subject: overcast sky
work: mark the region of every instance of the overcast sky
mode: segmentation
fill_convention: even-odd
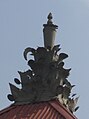
[[[14,81],[13,81],[15,77],[19,77],[17,71],[24,71],[28,70],[27,62],[24,60],[23,56],[23,52],[26,47],[30,46],[35,48],[38,46],[43,46],[43,24],[47,22],[47,16],[51,11],[53,15],[53,19],[54,23],[58,25],[59,27],[57,31],[56,42],[56,44],[61,44],[61,52],[66,52],[69,56],[69,57],[65,62],[65,67],[68,68],[72,68],[69,78],[68,78],[72,84],[75,84],[76,86],[73,91],[74,92],[80,97],[78,104],[80,107],[78,111],[74,114],[80,119],[84,119],[89,118],[89,65],[89,0],[0,0],[0,109],[2,109],[8,106],[12,103],[7,98],[7,96],[10,92],[9,86],[9,82],[14,84]]]

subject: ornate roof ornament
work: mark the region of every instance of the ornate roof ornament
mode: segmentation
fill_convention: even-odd
[[[49,13],[48,18],[47,16],[48,20],[47,24],[52,24],[53,23],[52,20],[53,16],[52,18],[52,13]]]
[[[67,79],[69,75],[71,69],[65,69],[64,66],[64,58],[65,60],[68,56],[68,55],[64,53],[60,53],[60,45],[54,45],[55,37],[54,38],[57,27],[59,26],[53,24],[52,21],[52,15],[51,12],[48,16],[48,20],[47,24],[44,25],[43,34],[44,32],[44,47],[39,47],[36,49],[29,47],[25,49],[23,55],[29,66],[29,68],[28,70],[24,72],[18,71],[19,75],[20,75],[20,79],[15,78],[14,80],[17,85],[21,85],[21,87],[20,89],[15,86],[12,84],[10,84],[11,94],[8,95],[8,99],[11,101],[14,101],[15,106],[16,105],[32,103],[47,101],[55,99],[58,99],[66,108],[72,112],[76,111],[79,107],[76,107],[77,102],[79,97],[74,98],[75,94],[74,93],[71,97],[71,92],[72,88],[76,85],[72,85]],[[30,54],[35,58],[33,59],[28,59],[27,57],[28,53],[32,53]]]
[[[44,46],[47,47],[53,48],[53,47],[55,43],[56,29],[58,29],[58,26],[53,24],[52,20],[53,16],[52,18],[52,13],[49,13],[48,18],[47,16],[48,19],[47,24],[43,24],[44,28],[43,30],[44,40]]]

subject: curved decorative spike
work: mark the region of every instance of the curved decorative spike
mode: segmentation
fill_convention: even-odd
[[[35,53],[35,49],[33,48],[27,47],[29,48],[26,48],[23,54],[26,61],[27,59],[27,55],[30,51],[31,52],[34,54]]]
[[[22,83],[18,80],[20,79],[14,78],[14,82],[19,85],[20,84]]]
[[[64,79],[64,83],[63,81],[64,85],[66,85],[69,89],[71,87],[71,83],[66,79]]]
[[[55,45],[52,50],[53,52],[56,51],[56,52],[60,50],[59,46],[60,48],[60,43],[59,45]]]
[[[78,94],[74,93],[76,94],[72,94],[72,97],[76,96]]]
[[[63,79],[64,77],[64,79],[68,77],[69,75],[69,71],[72,69],[66,69],[62,68],[61,70],[59,67],[59,72],[61,75]]]
[[[59,62],[67,58],[68,56],[68,55],[64,53],[60,53],[59,56],[58,62],[59,60]]]
[[[78,105],[75,109],[75,113],[79,108],[79,107]]]
[[[76,86],[77,85],[72,85],[72,88]]]
[[[18,88],[12,84],[10,83],[9,83],[12,95],[15,97],[17,97],[19,90],[19,88]]]
[[[14,101],[14,97],[10,94],[7,95],[7,96],[10,101]]]

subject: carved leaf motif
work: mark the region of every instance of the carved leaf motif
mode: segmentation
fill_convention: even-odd
[[[20,89],[13,85],[14,84],[9,83],[11,91],[12,94],[14,99],[16,99],[18,96],[18,92],[19,94]]]
[[[68,55],[64,53],[60,53],[58,58],[58,62],[60,62],[68,57]]]
[[[27,59],[27,55],[29,52],[33,52],[31,53],[35,54],[35,49],[33,48],[27,47],[29,48],[26,48],[23,54],[26,61]]]
[[[56,54],[57,54],[57,53],[60,49],[60,47],[59,49],[60,45],[55,45],[52,50],[53,53]]]
[[[35,50],[34,48],[29,48],[31,47],[26,48],[23,55],[24,55],[25,60],[27,60],[27,55],[30,51],[34,57],[33,61],[32,59],[28,60],[28,64],[30,67],[30,69],[24,72],[18,71],[18,72],[20,76],[21,82],[17,79],[15,79],[16,84],[21,84],[21,89],[19,89],[13,85],[11,83],[10,86],[12,95],[10,95],[7,97],[11,100],[13,100],[14,98],[15,103],[20,104],[24,103],[23,104],[35,102],[46,101],[51,100],[58,97],[59,101],[64,105],[72,112],[76,111],[79,108],[77,107],[76,106],[78,98],[74,99],[69,97],[72,89],[75,86],[71,84],[67,79],[69,75],[71,69],[67,69],[63,68],[64,64],[63,60],[67,58],[68,56],[67,54],[63,53],[57,54],[60,49],[59,46],[61,45],[55,45],[51,50],[51,47],[43,48],[45,47],[39,47]]]

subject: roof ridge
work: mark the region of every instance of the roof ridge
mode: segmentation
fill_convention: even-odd
[[[43,108],[44,106],[51,107],[53,110],[55,110],[55,112],[56,112],[61,115],[61,116],[64,117],[65,119],[77,119],[77,117],[71,113],[70,113],[70,111],[67,110],[58,100],[50,100],[50,101],[44,101],[44,103],[43,102],[40,102],[40,103],[35,103],[35,104],[38,104],[40,106],[43,105]],[[22,106],[22,107],[27,104],[23,104],[23,105],[14,105],[13,104],[8,107],[0,111],[0,116],[2,116],[4,113],[9,113],[11,110],[14,110],[20,107],[20,109],[24,110],[20,106]],[[30,106],[32,105],[33,106],[34,104],[28,104]],[[29,113],[31,113],[30,111]],[[46,103],[44,104],[44,103]],[[42,111],[43,111],[43,110]]]
[[[53,100],[48,102],[52,107],[56,109],[56,111],[66,118],[67,119],[77,119],[77,117],[68,111],[58,100]],[[65,116],[64,114],[65,112]]]
[[[0,115],[11,110],[12,109],[16,108],[16,106],[15,105],[11,105],[1,110],[0,111]]]

